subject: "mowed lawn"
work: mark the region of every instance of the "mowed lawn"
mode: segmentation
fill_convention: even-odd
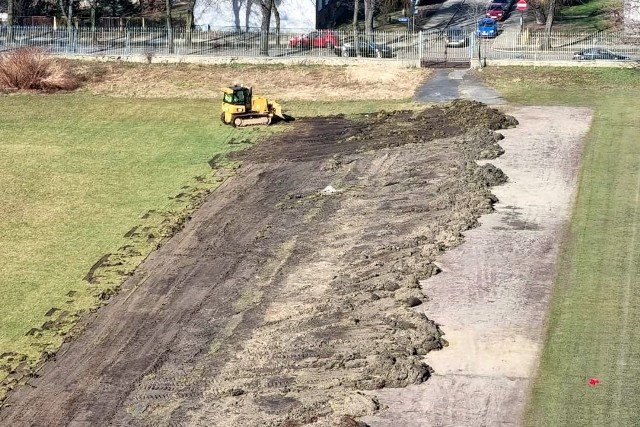
[[[222,127],[219,121],[218,102],[185,99],[145,100],[94,97],[84,94],[60,95],[17,95],[0,97],[0,263],[0,365],[0,380],[23,359],[32,364],[44,350],[54,350],[62,341],[61,333],[51,331],[31,331],[67,311],[63,324],[73,320],[75,313],[96,306],[96,288],[114,286],[122,278],[114,278],[92,286],[83,279],[93,264],[107,253],[113,253],[126,244],[140,254],[132,259],[134,265],[152,249],[160,234],[159,226],[184,210],[190,201],[171,198],[183,192],[193,195],[207,187],[215,186],[216,181],[208,161],[215,155],[248,146],[236,143],[233,127]],[[154,240],[148,234],[137,239],[123,237],[129,229],[141,223],[155,231]],[[242,141],[266,133],[262,129],[243,130]],[[143,219],[150,209],[163,213]],[[125,270],[133,268],[128,259],[121,268]],[[51,314],[52,307],[60,310]]]
[[[487,70],[485,77],[513,102],[537,105],[563,104],[589,106],[594,109],[594,121],[586,142],[577,197],[571,222],[557,265],[557,274],[549,316],[547,338],[525,416],[525,426],[640,426],[640,112],[640,75],[634,70],[563,70],[545,69],[529,70],[519,69]]]

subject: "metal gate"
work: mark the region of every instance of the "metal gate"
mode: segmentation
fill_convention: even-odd
[[[445,31],[440,31],[427,34],[423,41],[421,52],[420,63],[421,67],[432,68],[470,68],[471,54],[472,50],[470,46],[474,43],[473,34],[470,34],[461,29],[457,39],[450,38]]]

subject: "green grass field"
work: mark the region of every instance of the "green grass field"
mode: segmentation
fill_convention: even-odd
[[[537,377],[532,388],[530,402],[525,415],[525,426],[638,426],[640,422],[640,232],[640,130],[638,122],[640,107],[640,75],[634,70],[583,69],[575,70],[506,68],[486,71],[483,76],[514,103],[542,105],[562,104],[588,106],[594,108],[594,121],[586,142],[576,202],[567,236],[561,250],[548,324],[548,331]],[[595,387],[588,387],[589,378],[597,378],[601,382]]]
[[[220,125],[217,100],[109,98],[76,93],[59,95],[22,95],[0,96],[0,258],[0,382],[21,363],[33,366],[45,351],[55,351],[80,314],[99,306],[100,296],[108,295],[189,211],[203,192],[216,186],[218,181],[208,162],[212,157],[247,147],[259,137],[287,129],[287,125],[238,129]],[[386,102],[340,103],[291,102],[285,107],[297,116],[317,114],[368,112],[408,105],[407,100]],[[91,267],[106,254],[113,254],[109,261],[95,272],[96,283],[90,284],[84,279]],[[139,226],[130,237],[124,237],[134,226]]]
[[[114,288],[153,247],[192,202],[191,198],[204,189],[215,185],[215,179],[207,161],[216,154],[240,148],[242,144],[231,144],[234,129],[220,126],[211,104],[203,101],[172,100],[168,101],[113,99],[70,94],[52,96],[30,95],[3,96],[0,111],[0,200],[0,258],[0,347],[0,365],[10,369],[26,357],[27,363],[33,363],[43,351],[56,349],[78,313],[97,306],[96,296],[101,290]],[[112,275],[103,270],[98,284],[90,285],[83,279],[93,264],[106,253],[123,253],[121,265],[112,267]],[[125,233],[135,225],[149,226],[144,235],[125,239]],[[58,323],[50,330],[36,331],[47,321]],[[157,214],[141,219],[150,210],[157,210]],[[60,310],[45,317],[51,308]],[[183,198],[169,198],[185,192]],[[129,250],[117,250],[131,244]]]

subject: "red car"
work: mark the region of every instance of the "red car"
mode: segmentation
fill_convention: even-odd
[[[306,34],[298,35],[290,39],[289,44],[292,47],[306,48],[315,47],[321,47],[332,48],[339,45],[337,34],[331,30],[319,30]]]
[[[486,13],[486,17],[488,17],[496,20],[497,21],[501,21],[506,17],[506,13],[504,8],[499,4],[492,4],[489,8]]]

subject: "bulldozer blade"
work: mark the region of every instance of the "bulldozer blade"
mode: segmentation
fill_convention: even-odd
[[[270,112],[274,115],[279,117],[284,120],[285,120],[285,118],[282,112],[282,108],[281,105],[274,101],[271,101],[270,106]]]

